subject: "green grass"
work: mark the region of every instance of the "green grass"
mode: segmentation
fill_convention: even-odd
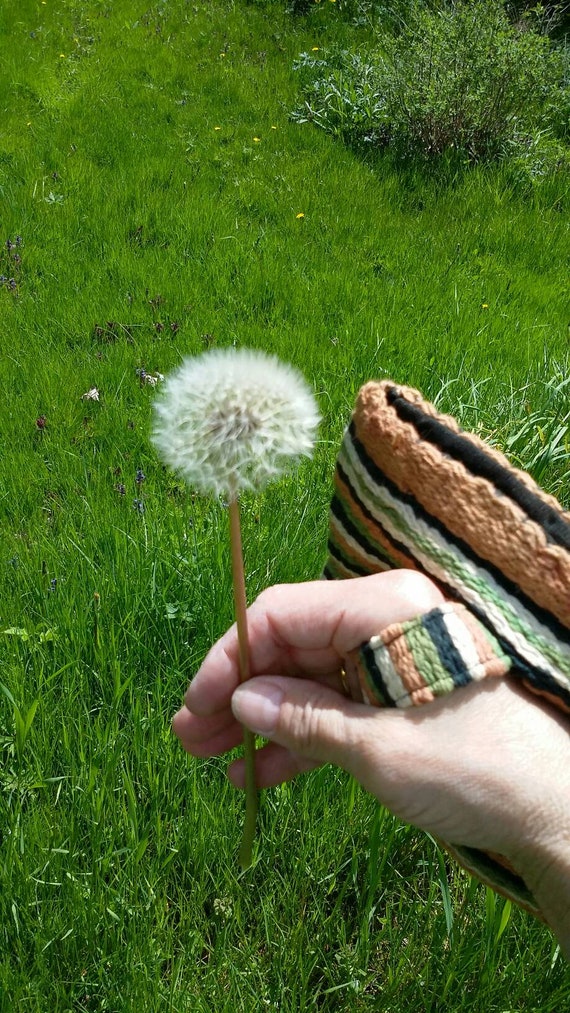
[[[0,1008],[3,1012],[299,1010],[557,1011],[566,1008],[570,984],[549,931],[476,884],[443,857],[430,839],[392,819],[342,773],[327,768],[264,795],[255,867],[243,876],[236,865],[244,802],[225,782],[225,759],[197,763],[184,755],[170,733],[169,719],[206,648],[232,619],[225,512],[217,504],[197,499],[160,466],[148,438],[153,390],[136,371],[168,371],[185,354],[228,344],[260,346],[298,364],[316,390],[324,418],[315,459],[292,478],[245,502],[244,536],[250,598],[271,582],[313,578],[323,563],[333,460],[359,384],[378,375],[415,385],[499,445],[569,505],[567,201],[562,179],[521,191],[506,171],[480,168],[456,177],[399,168],[383,157],[362,159],[313,128],[288,121],[297,98],[292,63],[298,52],[353,31],[328,3],[297,21],[272,4],[24,1],[0,10],[0,245],[21,235],[22,245],[0,253],[0,271],[17,285],[0,287],[0,660]],[[100,403],[80,399],[92,386],[100,390]]]

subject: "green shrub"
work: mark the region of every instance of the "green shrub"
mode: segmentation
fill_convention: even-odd
[[[547,128],[563,137],[561,108],[568,108],[570,90],[565,79],[564,50],[554,48],[547,36],[534,30],[527,18],[516,25],[510,22],[503,7],[494,0],[469,0],[432,9],[418,3],[409,22],[395,35],[379,35],[366,57],[345,51],[325,60],[312,61],[305,53],[295,65],[303,74],[304,107],[293,114],[297,120],[308,119],[349,141],[391,144],[403,154],[439,155],[452,149],[461,152],[472,162],[502,156],[507,148]]]

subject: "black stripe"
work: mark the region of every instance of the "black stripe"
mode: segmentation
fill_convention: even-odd
[[[387,402],[394,407],[399,418],[412,424],[422,439],[436,446],[448,456],[463,463],[473,475],[481,477],[489,481],[502,493],[507,496],[523,510],[529,518],[542,527],[549,542],[556,544],[570,551],[570,525],[556,509],[546,503],[526,486],[520,479],[464,436],[454,432],[441,422],[424,412],[420,407],[407,401],[396,387],[387,389]]]
[[[440,660],[446,671],[451,677],[456,687],[468,685],[472,680],[467,667],[461,654],[453,642],[450,635],[441,612],[438,610],[423,614],[421,624],[430,637],[437,651]]]
[[[451,844],[452,853],[456,853],[461,862],[462,855],[468,866],[480,870],[482,874],[499,887],[510,893],[514,898],[531,905],[536,909],[536,903],[533,896],[522,879],[518,875],[507,868],[483,851],[465,846],[459,846]]]
[[[376,662],[374,651],[368,642],[361,647],[361,654],[376,691],[386,707],[396,707],[397,705],[391,696],[387,689],[381,672]]]
[[[415,515],[427,525],[440,533],[450,545],[456,548],[466,558],[487,572],[504,591],[517,600],[530,612],[559,640],[566,644],[570,644],[570,631],[550,611],[539,606],[496,566],[489,561],[481,559],[475,551],[462,539],[451,532],[443,522],[425,510],[412,494],[403,493],[368,455],[363,445],[356,435],[355,422],[351,421],[348,431],[355,451],[361,464],[375,484],[386,488],[395,499],[411,507]],[[427,569],[416,561],[409,546],[403,546],[403,550],[423,572],[432,576]],[[460,594],[455,587],[450,596],[457,598]],[[485,625],[494,632],[487,619]],[[372,518],[377,525],[377,520]]]

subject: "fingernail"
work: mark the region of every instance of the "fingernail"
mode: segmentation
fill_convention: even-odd
[[[255,733],[268,737],[275,731],[284,694],[280,687],[269,681],[262,678],[256,678],[240,686],[236,689],[232,697],[232,710],[237,720]]]

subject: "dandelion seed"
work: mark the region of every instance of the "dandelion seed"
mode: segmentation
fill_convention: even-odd
[[[143,367],[135,369],[135,373],[139,378],[141,386],[148,385],[153,387],[164,380],[164,375],[159,372],[151,373],[147,372]]]
[[[100,396],[98,389],[95,386],[81,396],[81,400],[86,401],[90,400],[99,402]]]

